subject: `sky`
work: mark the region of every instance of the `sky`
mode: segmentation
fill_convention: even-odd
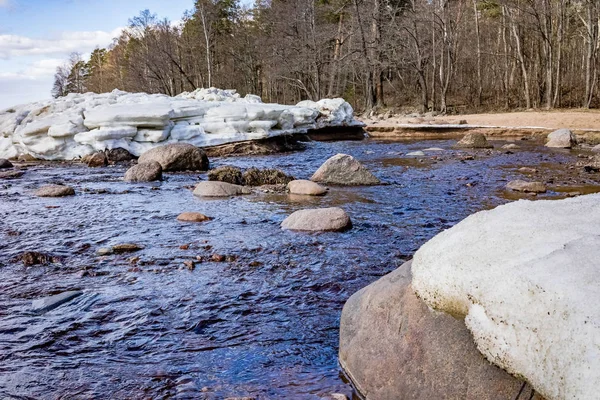
[[[64,62],[72,52],[78,52],[86,56],[97,47],[105,47],[112,43],[112,39],[118,35],[129,19],[139,14],[141,10],[148,9],[160,18],[167,18],[173,21],[180,20],[185,11],[193,7],[194,0],[0,0],[0,110],[16,105],[40,100],[49,99],[56,67]]]

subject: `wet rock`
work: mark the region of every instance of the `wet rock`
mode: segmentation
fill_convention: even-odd
[[[75,195],[75,191],[72,187],[64,185],[47,185],[38,189],[35,193],[36,196],[41,197],[62,197],[71,196]]]
[[[124,244],[119,244],[112,247],[113,252],[116,253],[123,253],[136,252],[144,249],[144,247],[140,245],[131,243],[126,243]]]
[[[467,134],[454,146],[457,148],[482,149],[493,148],[493,146],[488,142],[486,137],[483,133],[472,132]]]
[[[32,303],[31,310],[36,313],[44,313],[52,310],[78,297],[84,293],[80,291],[68,291],[52,296],[35,300]]]
[[[288,183],[287,188],[290,194],[302,195],[321,196],[327,193],[328,189],[314,182],[307,180],[295,180]]]
[[[196,187],[193,193],[195,196],[204,197],[228,197],[247,194],[251,193],[250,189],[246,188],[242,186],[232,184],[224,182],[208,181],[204,181],[199,183]]]
[[[0,169],[4,169],[13,168],[14,166],[9,160],[5,159],[0,159]]]
[[[506,186],[506,188],[515,191],[533,193],[545,193],[547,190],[546,186],[540,182],[529,182],[521,180],[510,181]]]
[[[406,154],[406,156],[415,157],[421,157],[425,156],[425,153],[422,151],[414,151],[416,152],[411,152]]]
[[[352,185],[356,186],[365,185],[376,185],[382,182],[377,178],[352,156],[345,154],[338,154],[328,159],[311,177],[311,181],[334,185]]]
[[[209,221],[213,218],[211,218],[203,214],[196,212],[184,212],[177,217],[177,220],[183,222],[190,222],[197,223]]]
[[[95,168],[100,167],[104,167],[108,165],[108,161],[105,153],[103,152],[98,152],[93,154],[88,157],[86,157],[86,162],[89,168],[90,167]]]
[[[523,167],[518,169],[519,172],[527,174],[534,174],[538,172],[538,170],[534,168],[530,167]]]
[[[157,147],[142,154],[139,159],[139,163],[154,161],[161,164],[163,171],[204,171],[208,170],[209,162],[207,155],[202,149],[187,143],[175,143]]]
[[[61,258],[59,257],[44,253],[31,251],[23,253],[17,257],[16,261],[22,261],[23,265],[26,267],[37,265],[44,265],[53,263],[57,263],[61,262]]]
[[[24,171],[16,170],[11,170],[9,171],[0,171],[0,179],[4,179],[8,180],[13,179],[17,179],[23,176],[25,173]]]
[[[295,178],[286,174],[282,171],[277,169],[264,169],[250,168],[243,172],[242,178],[244,185],[251,186],[276,185],[287,184],[295,179]]]
[[[105,153],[108,162],[112,164],[128,162],[136,159],[137,158],[125,149],[121,148],[116,148],[114,149],[106,150]]]
[[[244,183],[242,175],[242,170],[239,168],[231,166],[224,166],[211,170],[208,174],[208,181],[215,181],[226,182],[232,184],[239,185],[243,185]]]
[[[153,161],[149,162],[145,162],[139,163],[128,170],[125,175],[124,180],[128,182],[145,182],[158,181],[162,180],[162,167],[160,163]]]
[[[427,152],[441,152],[445,151],[445,150],[441,148],[434,147],[432,148],[428,148],[423,151]]]
[[[411,283],[410,263],[406,263],[395,271],[353,295],[344,306],[341,319],[339,357],[340,364],[362,395],[368,399],[395,400],[399,398],[417,400],[443,399],[450,400],[481,400],[532,399],[541,400],[528,386],[499,368],[492,365],[478,352],[470,333],[463,322],[447,314],[432,312],[414,293]]]
[[[351,228],[352,224],[350,218],[343,209],[335,207],[331,208],[311,209],[300,210],[293,213],[282,222],[281,227],[286,230],[309,231],[343,231]]]
[[[211,261],[216,262],[225,262],[226,260],[226,256],[219,254],[213,254],[211,257]]]
[[[546,147],[557,148],[571,148],[577,145],[577,140],[574,134],[568,129],[559,129],[549,134],[548,137],[549,141],[546,143]]]
[[[97,250],[96,253],[99,256],[105,256],[113,254],[114,252],[112,248],[101,248]]]
[[[509,150],[516,150],[522,148],[519,145],[512,143],[508,144],[507,144],[503,146],[502,145],[502,149]]]

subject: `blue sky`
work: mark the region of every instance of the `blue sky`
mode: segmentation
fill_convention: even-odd
[[[121,28],[127,25],[127,21],[144,9],[148,9],[162,18],[167,18],[173,21],[180,19],[184,11],[193,7],[194,0],[0,0],[0,109],[23,103],[50,98],[50,92],[56,67],[65,60],[74,51],[87,55],[96,47],[108,47]]]

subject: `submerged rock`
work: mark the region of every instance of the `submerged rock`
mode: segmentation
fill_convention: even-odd
[[[35,193],[36,196],[41,197],[62,197],[71,196],[75,195],[75,191],[72,187],[64,185],[47,185],[38,189]]]
[[[249,168],[242,174],[243,183],[248,186],[278,185],[283,185],[287,184],[295,179],[295,178],[286,174],[282,171],[277,169],[267,169]]]
[[[31,310],[36,313],[44,313],[52,310],[78,297],[84,293],[80,291],[68,291],[56,295],[44,298],[39,299],[32,302]]]
[[[251,190],[242,186],[232,184],[225,182],[209,181],[205,181],[199,183],[196,187],[193,193],[195,196],[204,197],[228,197],[247,194],[251,194]]]
[[[344,154],[337,154],[326,161],[311,177],[311,181],[334,185],[353,185],[357,186],[364,185],[376,185],[382,182],[377,178],[352,156]]]
[[[492,147],[494,146],[490,144],[484,134],[475,132],[470,132],[465,135],[455,146],[457,148],[480,149],[494,148]]]
[[[242,170],[239,168],[231,166],[222,166],[215,169],[209,171],[208,176],[209,181],[218,181],[225,182],[237,185],[244,185],[242,174]]]
[[[351,228],[352,224],[350,218],[343,209],[336,207],[331,208],[313,209],[300,210],[293,213],[282,222],[281,227],[286,230],[309,231],[343,231]]]
[[[177,217],[177,220],[183,222],[190,222],[197,223],[204,222],[212,220],[213,219],[203,214],[196,212],[184,212]]]
[[[128,182],[145,182],[158,181],[162,180],[162,166],[158,162],[153,161],[149,162],[145,162],[139,163],[128,170],[125,175],[124,180]]]
[[[328,189],[314,182],[307,180],[295,180],[288,183],[287,188],[290,194],[301,195],[322,196],[327,193]]]
[[[208,170],[209,164],[208,158],[203,150],[193,145],[184,143],[176,143],[157,147],[142,154],[139,159],[139,163],[153,162],[158,162],[162,167],[162,171],[204,171]]]
[[[414,293],[411,283],[410,262],[351,296],[344,306],[340,324],[340,337],[339,358],[340,364],[362,396],[368,399],[389,400],[403,399],[424,400],[436,399],[459,400],[495,400],[522,399],[518,395],[522,391],[523,399],[541,399],[533,396],[530,388],[523,389],[523,383],[499,368],[490,364],[478,351],[464,323],[447,314],[432,312]]]
[[[514,191],[534,193],[545,193],[547,190],[546,186],[540,182],[529,182],[521,180],[510,181],[506,186],[506,188]]]
[[[600,310],[598,306],[600,299],[600,195],[596,194],[555,201],[518,201],[472,215],[452,228],[436,236],[417,251],[412,265],[413,287],[418,296],[432,308],[464,319],[479,349],[490,361],[514,375],[522,377],[547,399],[596,399],[600,382]]]
[[[38,265],[43,265],[61,262],[61,258],[53,255],[39,252],[32,251],[28,251],[21,254],[16,259],[21,261],[25,267],[28,267]]]
[[[0,159],[0,169],[4,169],[13,168],[14,166],[9,160],[5,159]]]
[[[557,148],[571,148],[577,145],[577,140],[575,135],[568,129],[560,129],[553,132],[548,135],[548,142],[546,143],[546,147]]]

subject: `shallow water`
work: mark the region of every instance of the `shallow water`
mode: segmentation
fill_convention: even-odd
[[[30,166],[23,178],[0,183],[0,398],[193,398],[220,399],[229,396],[255,396],[261,399],[316,399],[334,392],[352,394],[352,390],[340,377],[337,361],[338,324],[343,304],[350,295],[404,263],[426,240],[472,213],[527,196],[508,193],[503,189],[508,180],[528,178],[517,169],[525,165],[540,169],[536,176],[562,187],[537,198],[559,198],[569,191],[596,192],[598,176],[578,173],[568,167],[576,163],[576,152],[548,150],[533,142],[518,143],[524,148],[509,155],[501,151],[447,151],[409,159],[401,154],[432,147],[450,148],[454,140],[386,142],[368,140],[361,142],[310,143],[306,151],[275,156],[214,159],[211,164],[279,168],[299,178],[309,178],[324,160],[341,151],[355,156],[389,185],[371,187],[333,188],[326,197],[304,199],[278,194],[259,194],[223,200],[196,199],[189,189],[206,174],[170,174],[162,184],[128,184],[121,181],[126,166],[95,169],[65,163]],[[280,231],[279,224],[290,213],[304,207],[342,206],[353,219],[354,229],[344,233],[309,234]],[[77,288],[85,294],[41,316],[30,313],[31,300]],[[60,182],[74,186],[78,195],[72,198],[46,199],[33,197],[33,190],[43,184]],[[62,263],[27,267],[14,258],[26,251],[39,251],[62,257]],[[130,241],[146,247],[135,254],[96,256],[96,249]],[[205,224],[183,224],[176,221],[177,214],[195,210],[216,218]],[[182,264],[199,256],[202,260],[191,272]],[[212,254],[231,256],[226,262],[211,262]],[[475,160],[459,160],[463,155],[475,155]]]

